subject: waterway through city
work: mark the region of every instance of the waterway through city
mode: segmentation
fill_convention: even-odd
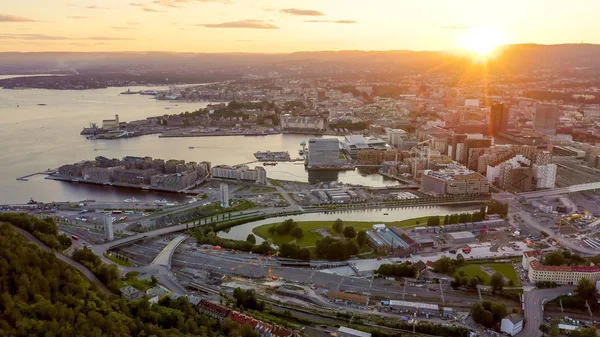
[[[251,233],[254,228],[267,224],[280,223],[287,219],[293,219],[298,222],[303,221],[332,221],[339,219],[346,221],[362,221],[366,222],[379,221],[386,223],[421,217],[437,215],[443,216],[448,214],[459,213],[474,212],[479,210],[482,205],[478,203],[463,205],[433,206],[404,207],[345,211],[314,213],[309,213],[291,216],[277,217],[251,222],[235,227],[227,231],[218,232],[219,237],[237,240],[246,240],[247,235]],[[257,236],[257,242],[259,243],[264,240]]]
[[[44,179],[41,175],[31,177],[28,181],[16,181],[18,177],[83,160],[91,160],[98,156],[121,158],[125,156],[146,156],[165,159],[183,159],[187,161],[210,161],[213,165],[226,164],[230,165],[253,161],[253,153],[260,150],[289,151],[292,157],[297,157],[301,141],[310,137],[305,135],[276,135],[253,137],[236,136],[226,137],[160,138],[156,135],[114,140],[88,140],[78,133],[91,122],[100,123],[104,119],[111,119],[117,113],[121,121],[131,121],[159,115],[193,111],[205,107],[208,103],[195,103],[158,101],[148,96],[118,94],[129,89],[136,91],[149,89],[160,90],[166,87],[130,87],[89,90],[48,90],[40,89],[12,90],[0,89],[0,191],[0,204],[26,203],[30,198],[41,202],[62,201],[77,201],[87,199],[106,201],[120,200],[133,197],[145,201],[164,199],[171,201],[184,201],[185,195],[154,192],[77,183],[68,183]],[[357,171],[307,173],[301,162],[290,162],[267,168],[269,178],[303,181],[334,181],[371,186],[395,185],[397,182],[369,172]]]

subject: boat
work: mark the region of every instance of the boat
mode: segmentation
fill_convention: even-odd
[[[27,204],[32,205],[37,204],[38,202],[31,198],[30,199],[27,203]]]
[[[305,153],[305,151],[301,149],[298,151],[299,155],[304,155]]]
[[[267,162],[263,163],[263,166],[275,166],[279,163],[275,162]]]
[[[40,103],[36,105],[40,106],[45,106],[48,104]]]
[[[383,213],[383,215],[390,215],[387,213]]]
[[[248,133],[244,134],[244,136],[265,136],[269,134],[266,133]]]
[[[189,149],[194,149],[194,147],[192,146],[190,146]]]

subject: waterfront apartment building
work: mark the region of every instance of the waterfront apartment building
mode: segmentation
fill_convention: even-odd
[[[253,169],[251,169],[246,165],[228,166],[224,165],[220,165],[212,168],[211,172],[213,178],[217,178],[224,179],[242,181],[251,182],[259,184],[266,184],[267,180],[266,170],[262,167],[257,166]]]
[[[316,167],[320,166],[327,167],[336,166],[340,165],[340,143],[338,139],[334,138],[310,138],[308,142],[308,166]]]
[[[325,130],[325,124],[323,119],[318,117],[282,117],[281,120],[281,128],[285,130],[313,131],[320,131]]]
[[[531,282],[554,282],[563,285],[576,285],[582,278],[586,278],[594,284],[600,280],[600,266],[546,266],[541,263],[539,259],[543,257],[540,252],[524,252],[523,254],[522,263],[526,270],[528,270],[528,277]]]

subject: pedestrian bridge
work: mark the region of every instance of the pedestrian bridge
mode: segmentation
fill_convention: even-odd
[[[151,264],[161,265],[167,267],[169,270],[171,267],[171,262],[172,256],[175,251],[181,243],[189,237],[186,235],[179,235],[165,246],[162,251],[158,254]]]
[[[519,193],[519,195],[525,198],[536,198],[540,197],[557,195],[562,194],[578,192],[591,190],[600,189],[600,182],[592,182],[594,183],[589,183],[574,185],[564,188],[556,188],[552,189],[535,191]]]

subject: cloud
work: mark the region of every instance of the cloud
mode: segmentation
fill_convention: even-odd
[[[143,11],[148,12],[165,12],[167,11],[155,9],[150,7],[146,4],[142,3],[130,3],[131,6],[138,7],[142,9]]]
[[[448,26],[443,26],[442,28],[446,29],[457,30],[465,30],[470,28],[469,26],[457,25],[450,25]]]
[[[110,8],[108,7],[93,5],[84,5],[76,3],[68,3],[67,6],[83,8],[88,9],[100,9],[105,10]]]
[[[67,18],[74,19],[85,19],[89,17],[85,16],[67,16]]]
[[[36,40],[40,41],[44,40],[49,41],[77,40],[88,40],[99,41],[122,40],[134,40],[131,38],[118,37],[102,36],[80,37],[61,36],[41,34],[0,34],[0,40]]]
[[[0,22],[38,22],[40,21],[24,17],[16,16],[12,15],[0,14]]]
[[[205,3],[214,2],[228,4],[232,2],[229,0],[154,0],[153,3],[161,6],[175,8],[179,8],[184,6],[182,5],[193,3]]]
[[[114,30],[119,30],[117,31],[124,30],[129,30],[136,29],[135,27],[121,26],[111,26],[110,28]]]
[[[322,12],[315,10],[310,10],[291,8],[287,8],[289,9],[281,9],[280,12],[286,14],[294,15],[299,16],[323,16],[326,14]]]
[[[306,20],[303,22],[310,23],[327,23],[346,24],[353,24],[357,23],[357,21],[351,20]]]
[[[275,25],[274,25],[262,20],[243,20],[239,21],[227,22],[215,24],[201,24],[197,26],[202,26],[208,28],[236,28],[259,29],[277,29],[281,28]]]

